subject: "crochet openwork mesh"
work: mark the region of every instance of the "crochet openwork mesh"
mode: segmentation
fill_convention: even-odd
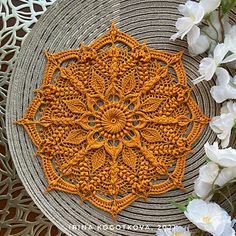
[[[192,143],[198,138],[205,125],[210,121],[204,116],[190,95],[191,90],[187,85],[185,72],[181,60],[182,52],[174,54],[163,52],[148,48],[146,44],[140,44],[135,39],[120,31],[112,24],[111,29],[95,41],[89,46],[82,45],[78,50],[70,50],[52,54],[46,53],[48,61],[43,81],[40,89],[36,90],[36,95],[22,119],[17,122],[25,128],[38,150],[36,154],[41,157],[45,175],[48,181],[48,190],[55,189],[78,195],[84,200],[88,200],[98,207],[111,213],[114,218],[123,209],[140,197],[146,198],[152,194],[160,194],[177,187],[183,189],[182,180],[185,170],[186,154],[190,152]]]

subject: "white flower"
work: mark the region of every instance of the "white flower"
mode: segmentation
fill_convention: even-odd
[[[212,12],[218,8],[221,2],[221,0],[201,0],[200,3],[200,4],[203,8],[204,10],[204,14],[206,15]]]
[[[200,199],[194,199],[188,204],[187,209],[184,213],[189,220],[199,228],[204,231],[206,231],[210,233],[214,236],[235,236],[235,232],[233,229],[231,225],[231,219],[227,212],[218,205],[215,203],[208,203]]]
[[[215,11],[211,13],[208,25],[204,27],[201,29],[201,33],[201,39],[197,40],[195,48],[196,46],[201,47],[202,51],[196,52],[195,55],[205,52],[204,48],[205,49],[206,48],[206,51],[209,47],[209,55],[212,54],[212,53],[217,45],[217,42],[221,42],[223,40],[221,28],[221,24],[219,20],[218,12],[216,11]],[[231,26],[229,23],[229,19],[228,15],[225,14],[221,21],[223,25],[225,33],[228,33],[231,28]],[[208,47],[207,49],[206,47],[207,45]],[[204,38],[202,37],[202,36],[204,36]],[[202,47],[200,46],[203,45]]]
[[[191,236],[191,234],[189,230],[184,227],[180,226],[174,226],[176,227],[162,229],[158,229],[156,235],[157,236]]]
[[[210,162],[200,167],[199,174],[198,178],[195,180],[194,185],[194,191],[198,197],[199,197],[207,201],[209,201],[212,197],[213,196],[210,192],[214,186],[215,185],[217,185],[221,187],[227,183],[231,181],[232,181],[236,180],[236,166],[223,168],[224,169],[220,169],[218,165],[216,163],[223,162],[226,159],[218,161],[214,155],[212,159],[216,160],[216,162]],[[236,157],[232,157],[233,161],[235,161],[236,163]],[[209,152],[208,155],[212,157],[212,154],[209,155]],[[228,163],[229,164],[230,163],[226,161],[226,163]]]
[[[217,78],[216,82],[216,86],[213,86],[210,91],[212,96],[217,103],[220,103],[228,99],[236,99],[236,85],[235,80],[236,82],[236,75],[234,79],[230,76],[227,70],[222,68],[218,68],[216,71]]]
[[[227,34],[226,33],[225,41],[224,43],[226,44],[229,50],[232,54],[226,57],[224,61],[224,63],[227,63],[232,62],[236,60],[236,44],[235,46],[236,38],[236,25],[234,25],[234,27],[233,25]]]
[[[176,27],[178,31],[177,33],[171,36],[171,40],[175,40],[180,37],[183,39],[185,35],[189,33],[192,29],[195,31],[196,31],[196,27],[199,28],[196,25],[200,23],[204,16],[204,10],[201,4],[191,1],[187,1],[184,5],[180,4],[178,9],[181,14],[184,16],[180,18],[179,18],[176,23]]]
[[[222,41],[223,37],[222,36],[221,28],[221,24],[219,20],[218,13],[219,12],[215,11],[211,13],[209,21],[210,23],[206,26],[201,29],[201,32],[199,29],[199,32],[195,31],[195,35],[191,35],[190,32],[187,36],[191,39],[188,39],[189,48],[188,46],[188,48],[191,55],[194,56],[204,53],[208,48],[209,50],[209,54],[211,54],[214,50],[214,49],[217,45],[217,41]],[[227,34],[231,28],[231,26],[229,23],[229,19],[228,15],[223,15],[225,16],[221,19],[224,29],[225,33]]]
[[[232,128],[234,127],[236,120],[236,103],[230,101],[223,105],[223,106],[221,109],[221,115],[219,116],[213,117],[211,123],[210,121],[210,126],[212,130],[216,133],[218,138],[221,139],[221,146],[224,148],[228,146],[230,138]]]
[[[223,61],[223,60],[226,55],[228,51],[228,49],[225,44],[222,43],[217,45],[213,53],[213,57],[208,57],[201,60],[199,68],[199,72],[201,76],[194,80],[194,84],[201,82],[203,80],[209,81],[213,76],[215,73],[217,69]]]
[[[200,34],[200,29],[198,25],[202,20],[205,14],[206,15],[207,15],[215,10],[220,4],[220,0],[202,0],[198,3],[191,1],[187,1],[185,5],[180,5],[178,9],[179,11],[183,16],[177,20],[176,25],[178,32],[171,37],[172,40],[175,40],[180,37],[182,40],[185,35],[187,35],[187,41],[189,46],[189,50],[191,54],[196,55],[204,52],[208,49],[210,45],[210,41],[206,35]]]
[[[214,181],[215,181],[217,176],[219,172],[219,166],[216,164],[212,162],[210,162],[200,167],[199,174],[198,178],[195,181],[194,186],[194,190],[197,196],[198,196],[201,198],[206,198],[209,194],[213,186],[212,186]],[[210,198],[207,199],[210,200]]]
[[[222,169],[216,181],[215,180],[215,184],[221,187],[227,183],[231,181],[236,179],[236,167],[230,167]]]
[[[200,28],[196,26],[193,26],[192,30],[187,34],[188,48],[189,51],[192,56],[197,56],[195,55],[201,54],[206,51],[209,47],[210,45],[210,41],[208,37],[200,32]]]
[[[217,141],[216,143],[215,141],[213,145],[211,145],[207,142],[204,146],[207,157],[212,161],[216,163],[222,167],[236,167],[236,149],[229,148],[223,149],[219,149]]]

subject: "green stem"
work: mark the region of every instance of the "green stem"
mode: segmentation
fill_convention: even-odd
[[[219,170],[216,177],[215,178],[212,184],[212,186],[211,190],[208,195],[204,198],[202,199],[205,200],[211,196],[213,194],[214,194],[217,188],[215,188],[215,183],[222,170],[223,169],[219,169]]]
[[[223,189],[226,187],[231,185],[235,183],[236,182],[236,178],[234,178],[222,186],[214,189],[217,191]]]
[[[200,236],[207,236],[207,232],[206,232],[202,230],[200,232]]]
[[[216,39],[215,39],[206,32],[207,31],[202,30],[203,33],[207,36],[214,41],[216,41]]]
[[[206,21],[208,21],[209,25],[213,28],[216,33],[217,39],[216,39],[218,43],[219,41],[219,35],[218,31],[212,22],[210,18]]]
[[[222,19],[223,19],[224,16],[221,11],[222,10],[220,6],[218,12],[218,17],[220,24],[221,28],[221,32],[222,38],[221,42],[224,42],[225,36],[225,31]]]

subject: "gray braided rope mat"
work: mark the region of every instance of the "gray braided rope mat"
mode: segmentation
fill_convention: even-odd
[[[162,195],[150,197],[147,202],[141,199],[133,203],[119,214],[117,222],[113,222],[110,215],[87,202],[81,204],[78,196],[73,195],[58,191],[44,192],[47,183],[42,170],[40,158],[35,158],[34,154],[36,150],[29,138],[22,127],[14,125],[13,121],[20,119],[34,96],[33,90],[40,86],[46,61],[43,51],[48,50],[53,53],[63,50],[78,48],[81,41],[88,44],[108,30],[113,19],[115,19],[118,28],[134,37],[140,42],[147,40],[149,47],[174,52],[187,48],[186,42],[178,40],[174,42],[169,41],[170,36],[175,32],[175,21],[179,17],[177,7],[180,3],[186,1],[168,0],[94,0],[59,0],[41,17],[25,41],[20,52],[10,83],[7,106],[7,129],[9,144],[13,160],[19,175],[27,191],[40,209],[55,225],[68,235],[125,235],[132,236],[155,235],[156,229],[162,225],[171,225],[178,224],[192,227],[183,214],[169,203],[171,199],[180,203],[186,203],[186,199],[193,189],[193,183],[198,174],[198,170],[205,160],[203,146],[206,141],[213,142],[217,139],[208,126],[193,147],[193,153],[187,156],[186,172],[183,183],[187,190],[187,194],[179,190],[174,190]],[[219,114],[221,108],[212,99],[209,92],[213,82],[209,83],[203,83],[193,87],[192,95],[199,105],[201,109],[207,116],[212,117]],[[198,77],[197,70],[201,56],[193,58],[185,52],[183,60],[191,87],[191,79]],[[104,224],[115,226],[104,228],[97,227]],[[137,226],[128,228],[124,225]]]

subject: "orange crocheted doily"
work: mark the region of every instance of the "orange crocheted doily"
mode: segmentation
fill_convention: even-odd
[[[23,118],[17,122],[24,126],[38,150],[36,154],[41,157],[45,175],[48,181],[48,190],[55,189],[78,195],[84,200],[88,200],[98,207],[110,213],[115,218],[118,212],[140,197],[146,198],[150,195],[164,193],[176,187],[183,189],[182,180],[185,170],[186,155],[191,149],[191,145],[199,136],[204,127],[210,120],[203,115],[195,102],[190,95],[191,90],[187,85],[185,72],[181,60],[182,52],[174,54],[163,52],[148,48],[146,44],[140,44],[132,37],[120,31],[112,24],[111,29],[93,42],[90,46],[81,45],[80,49],[64,51],[54,54],[46,53],[48,61],[43,81],[40,89],[36,90],[36,96],[28,108]]]

